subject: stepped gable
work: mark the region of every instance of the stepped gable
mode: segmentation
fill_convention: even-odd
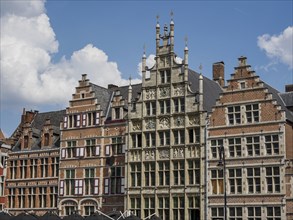
[[[287,93],[282,94],[277,90],[264,82],[264,88],[265,86],[268,90],[270,94],[271,93],[273,97],[277,102],[277,104],[281,106],[281,109],[285,111],[286,113],[286,117],[289,121],[293,122],[293,112],[292,112],[286,107],[289,107],[291,102],[291,106],[293,106],[293,92],[291,92],[291,96],[286,94]],[[284,100],[283,98],[284,96]]]
[[[212,112],[212,107],[216,104],[216,100],[218,99],[220,94],[222,91],[222,90],[218,83],[204,76],[203,77],[203,106],[204,110],[208,112]],[[190,85],[191,90],[194,92],[198,92],[199,90],[198,86],[199,84],[199,78],[200,74],[190,69],[188,71],[188,80],[191,84]]]

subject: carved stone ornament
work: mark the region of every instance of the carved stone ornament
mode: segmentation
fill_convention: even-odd
[[[177,96],[183,96],[184,94],[184,87],[181,85],[176,85],[178,86],[174,86],[174,95]]]
[[[183,158],[184,156],[184,149],[182,148],[175,148],[173,153],[173,157],[176,158]]]
[[[199,123],[199,117],[197,116],[189,116],[189,124],[192,125],[198,125]]]
[[[169,158],[170,156],[169,150],[160,150],[159,153],[159,158],[162,159]]]
[[[146,92],[146,99],[155,99],[155,93],[156,95],[155,89],[147,89]]]
[[[159,123],[161,128],[169,128],[170,126],[170,119],[166,117],[163,117],[159,119]]]
[[[160,97],[169,97],[170,95],[170,88],[168,87],[162,87],[164,88],[160,88]]]
[[[146,121],[146,129],[155,129],[155,123],[156,125],[155,119],[150,119]]]
[[[183,116],[179,116],[175,118],[174,124],[177,126],[183,126],[184,124],[184,117]]]
[[[146,151],[145,154],[145,160],[154,160],[155,159],[155,155],[154,151]]]
[[[132,127],[133,131],[136,131],[141,130],[141,121],[133,121],[133,126]]]

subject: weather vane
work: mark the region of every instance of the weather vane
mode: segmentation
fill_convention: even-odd
[[[200,64],[199,68],[200,70],[200,74],[203,68],[202,64]]]
[[[173,10],[172,9],[170,13],[171,19],[172,20],[173,20],[173,16],[174,16]]]
[[[159,17],[160,19],[159,13],[156,17],[157,23],[159,23]]]
[[[184,39],[185,43],[186,48],[187,47],[188,37],[186,35]]]
[[[145,55],[146,51],[146,45],[144,43],[143,48],[143,52]]]

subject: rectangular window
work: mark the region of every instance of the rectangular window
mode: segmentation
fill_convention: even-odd
[[[259,105],[257,104],[252,104],[244,106],[246,107],[246,117],[247,123],[252,123],[259,122]]]
[[[64,182],[62,179],[60,182],[59,193],[59,195],[63,196],[64,194]]]
[[[44,146],[49,146],[49,133],[45,133],[44,136]]]
[[[160,109],[160,114],[169,114],[170,112],[170,101],[169,99],[167,100],[161,100],[159,101]]]
[[[211,176],[212,190],[212,194],[223,194],[224,190],[223,177],[223,170],[211,170]]]
[[[230,194],[241,194],[242,192],[242,174],[241,169],[229,169],[228,174],[229,172],[229,182],[230,190]]]
[[[130,210],[133,214],[139,218],[141,217],[141,198],[130,198],[130,204],[131,202],[130,206],[131,206]]]
[[[132,139],[132,148],[141,148],[142,146],[142,135],[140,134],[133,134],[131,135]]]
[[[112,138],[112,146],[111,144],[112,150],[112,154],[115,155],[120,155],[124,153],[125,153],[125,145],[123,141],[123,137],[114,137],[116,138]]]
[[[229,156],[232,157],[241,157],[241,138],[230,138],[229,140],[228,138],[229,148]]]
[[[248,207],[248,220],[259,220],[263,219],[261,217],[261,207]]]
[[[189,136],[189,144],[195,143],[199,143],[200,141],[200,129],[198,128],[193,128],[188,130]]]
[[[86,157],[92,157],[96,155],[96,139],[89,139],[85,140],[86,145],[85,148]]]
[[[260,182],[261,184],[260,175],[260,168],[247,168],[247,176],[248,188],[248,192],[251,193],[260,193],[261,191]]]
[[[277,135],[266,135],[265,138],[266,154],[269,155],[278,155],[279,153],[279,136]]]
[[[180,220],[185,220],[184,215],[184,206],[185,208],[184,201],[184,197],[173,197],[173,219]]]
[[[165,71],[160,71],[160,76],[162,85],[164,83],[170,83],[171,79],[171,71],[169,70],[163,70]]]
[[[220,207],[216,207],[218,208],[211,208],[211,212],[212,220],[215,220],[224,219],[224,208]]]
[[[131,163],[130,168],[131,182],[131,186],[134,187],[140,187],[141,185],[141,164],[139,163]]]
[[[193,185],[198,184],[200,184],[200,161],[198,160],[189,160],[188,163],[188,174],[189,184]]]
[[[260,154],[260,138],[257,136],[253,136],[251,137],[246,137],[246,141],[247,155],[250,156],[259,156]]]
[[[145,170],[144,174],[145,178],[145,186],[155,186],[155,162],[148,162],[144,164]]]
[[[121,194],[122,184],[124,189],[124,178],[122,173],[123,169],[123,167],[111,167],[111,173],[110,182],[111,180],[110,187],[111,185],[110,192],[112,194]],[[123,178],[123,182],[122,180]]]
[[[155,198],[153,197],[147,197],[145,198],[144,199],[144,216],[146,217],[152,215],[154,212],[155,214]]]
[[[75,180],[75,189],[74,194],[77,195],[82,195],[83,193],[83,180]]]
[[[104,181],[104,194],[109,194],[109,178],[105,178]]]
[[[66,191],[65,190],[65,195],[74,195],[75,191],[75,170],[73,169],[67,169],[69,170],[65,170],[65,185],[64,187]]]
[[[121,115],[120,117],[120,107],[118,108],[114,108],[114,119],[120,119]]]
[[[110,156],[110,147],[111,146],[107,145],[105,147],[105,156]]]
[[[156,145],[156,136],[155,132],[148,132],[150,133],[145,133],[146,145],[146,147],[155,147]]]
[[[231,220],[242,220],[243,218],[243,214],[242,207],[229,207],[229,215],[228,219]]]
[[[169,196],[163,196],[165,197],[160,197],[158,198],[159,202],[158,208],[159,216],[162,219],[169,219],[169,208],[170,210]]]
[[[223,139],[219,139],[217,140],[211,140],[211,154],[212,158],[219,158],[220,152],[220,146],[223,146]]]
[[[178,145],[179,144],[184,144],[185,142],[185,130],[175,130],[173,131],[174,137],[174,143]]]
[[[267,220],[281,220],[281,207],[267,207]]]
[[[184,185],[185,180],[184,171],[184,160],[180,160],[182,161],[173,161],[173,171],[174,181],[174,185]]]
[[[85,169],[84,170],[84,176],[85,188],[84,186],[85,190],[85,195],[88,195],[95,194],[94,190],[95,180],[95,169],[93,168],[87,168]]]
[[[90,216],[95,213],[95,206],[93,205],[85,205],[84,208],[84,216]]]
[[[170,132],[169,130],[167,131],[160,131],[159,134],[160,142],[160,146],[163,146],[170,145]]]
[[[169,161],[166,161],[162,162],[158,162],[159,167],[158,172],[159,170],[159,185],[163,185],[162,186],[166,185],[170,185],[170,166]]]
[[[174,104],[174,107],[175,113],[184,112],[185,110],[185,98],[183,97],[181,98],[176,98],[173,100]]]
[[[147,109],[146,114],[147,116],[151,116],[156,115],[156,102],[147,102],[145,103],[146,105],[146,111]]]
[[[68,117],[66,116],[65,115],[63,123],[63,127],[66,129],[68,124],[67,120],[68,122]]]
[[[266,167],[266,176],[267,188],[267,192],[272,193],[279,193],[280,191],[280,168],[278,167]]]
[[[241,123],[241,119],[240,106],[232,106],[228,107],[228,120],[230,125],[240,124]]]

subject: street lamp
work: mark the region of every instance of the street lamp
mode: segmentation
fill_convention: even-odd
[[[226,185],[226,167],[225,154],[225,150],[223,145],[220,146],[219,157],[220,159],[217,165],[219,168],[223,169],[223,173],[224,189],[224,220],[227,220],[227,202]]]

